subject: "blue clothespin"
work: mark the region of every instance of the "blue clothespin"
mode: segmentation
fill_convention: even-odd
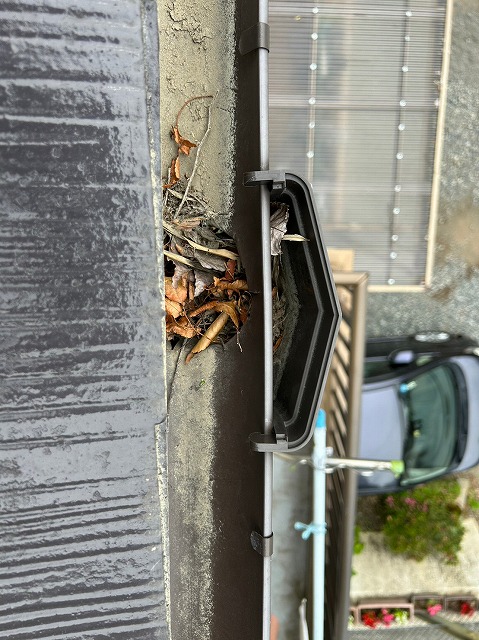
[[[326,530],[326,523],[319,524],[313,523],[307,524],[300,522],[295,522],[294,527],[296,531],[302,531],[301,536],[303,540],[307,540],[312,535],[320,534],[325,536]]]

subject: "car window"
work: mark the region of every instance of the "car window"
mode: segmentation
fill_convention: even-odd
[[[388,375],[397,375],[401,373],[401,363],[394,363],[387,358],[383,358],[379,359],[369,359],[364,362],[364,379],[367,380],[381,376]],[[419,354],[413,361],[416,367],[420,367],[427,364],[432,360],[434,356],[430,354]],[[402,364],[407,365],[412,364],[409,362]]]
[[[379,360],[369,360],[365,361],[364,366],[364,379],[367,380],[370,378],[373,378],[377,376],[382,376],[382,375],[391,373],[394,369],[391,364],[389,360],[385,359]]]
[[[399,390],[399,395],[402,402],[407,430],[404,452],[405,473],[401,483],[405,485],[422,481],[443,473],[452,463],[456,449],[458,429],[459,404],[457,382],[451,365],[439,365],[401,384]]]

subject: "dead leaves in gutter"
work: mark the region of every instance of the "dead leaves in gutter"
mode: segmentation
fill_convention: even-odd
[[[190,191],[202,146],[211,128],[211,109],[213,96],[198,96],[187,101],[179,111],[171,135],[177,146],[177,154],[170,164],[168,180],[164,187],[163,213],[165,269],[165,298],[167,339],[173,342],[181,338],[198,340],[186,357],[187,362],[214,343],[224,344],[235,335],[240,348],[239,331],[247,320],[252,296],[248,286],[245,273],[233,239],[211,222],[212,217],[206,202]],[[179,131],[179,119],[184,108],[193,101],[209,99],[207,128],[203,137],[198,144],[187,139]],[[271,211],[271,252],[274,257],[273,272],[273,299],[279,299],[274,273],[278,268],[282,239],[305,240],[300,236],[287,236],[288,206],[282,203],[273,203]],[[180,178],[180,155],[189,155],[195,148],[196,154],[193,170],[189,178]],[[279,347],[281,340],[275,327],[275,350]]]
[[[228,259],[218,254],[219,247],[203,246],[194,240],[193,246],[188,242],[189,238],[180,236],[179,227],[173,223],[168,223],[169,227],[174,229],[174,233],[166,231],[165,238],[168,249],[167,272],[173,275],[165,277],[165,298],[167,339],[173,340],[179,337],[188,338],[198,337],[198,341],[186,358],[187,363],[194,356],[214,343],[225,343],[238,332],[247,319],[251,298],[247,283],[238,260]],[[213,244],[221,245],[222,233],[215,229],[217,242]],[[188,255],[188,266],[177,259]],[[215,234],[211,227],[205,227],[209,235]],[[207,249],[214,249],[216,253],[210,253]],[[229,249],[223,249],[227,253],[234,253]],[[231,241],[224,245],[231,247]],[[196,237],[201,234],[197,230]]]

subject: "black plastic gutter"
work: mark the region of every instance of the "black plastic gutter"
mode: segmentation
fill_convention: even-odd
[[[234,234],[253,297],[250,316],[239,336],[242,350],[232,341],[226,345],[225,357],[219,364],[216,377],[227,385],[228,393],[218,395],[215,412],[219,415],[215,467],[215,517],[218,524],[213,563],[216,587],[214,595],[215,611],[212,638],[260,638],[269,640],[271,611],[271,555],[273,551],[272,496],[273,451],[284,448],[286,439],[286,448],[296,449],[305,444],[310,437],[339,325],[340,312],[310,188],[293,174],[282,172],[278,179],[268,171],[268,50],[269,42],[268,5],[267,1],[243,0],[237,3],[236,26],[236,57],[237,85],[235,158],[236,162]],[[301,348],[292,350],[283,374],[285,381],[273,397],[272,282],[271,278],[270,205],[272,198],[286,202],[291,208],[291,233],[305,233],[309,241],[287,249],[294,276],[299,281],[300,303],[306,318],[301,326],[306,330],[296,336]],[[292,381],[295,393],[288,391]]]
[[[217,379],[228,383],[228,393],[218,395],[215,412],[219,415],[215,467],[215,519],[218,524],[213,565],[215,578],[213,638],[269,640],[271,611],[271,555],[273,550],[272,497],[273,452],[278,449],[296,449],[305,444],[310,437],[339,325],[340,312],[309,186],[292,174],[283,172],[277,180],[268,170],[268,49],[269,45],[268,2],[264,0],[238,0],[236,18],[236,55],[237,89],[235,145],[236,174],[234,189],[235,208],[233,230],[252,296],[250,315],[240,334],[241,350],[231,340],[216,372]],[[273,346],[270,224],[270,204],[272,198],[286,202],[291,208],[291,232],[303,233],[312,240],[288,249],[293,274],[301,283],[298,289],[302,310],[310,319],[304,321],[305,332],[296,336],[300,349],[292,349],[284,372],[285,382],[273,398]],[[292,379],[296,392],[287,391]]]
[[[216,586],[214,595],[215,613],[212,637],[243,640],[247,638],[269,640],[271,607],[270,602],[270,549],[267,542],[256,547],[260,553],[253,549],[252,536],[271,541],[272,527],[272,454],[260,455],[251,448],[249,438],[251,431],[271,432],[273,419],[272,314],[269,213],[270,194],[267,186],[251,189],[242,184],[245,172],[268,169],[268,3],[264,0],[238,0],[236,11],[236,60],[237,94],[235,132],[235,170],[233,231],[245,269],[250,290],[254,292],[248,321],[240,333],[241,351],[233,340],[227,344],[225,358],[220,362],[216,373],[217,379],[228,381],[228,393],[217,398],[216,414],[220,417],[217,438],[217,458],[215,462],[215,517],[218,524],[218,534],[215,541],[214,575]]]

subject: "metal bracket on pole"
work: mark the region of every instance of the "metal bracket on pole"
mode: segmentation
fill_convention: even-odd
[[[252,546],[255,551],[264,557],[268,557],[272,556],[273,552],[273,534],[267,537],[263,537],[261,534],[256,531],[253,531],[250,537]]]
[[[272,433],[268,434],[257,432],[250,434],[249,438],[252,450],[264,453],[273,452],[284,452],[288,451],[288,437],[285,425],[283,420],[277,411],[273,410],[273,429]]]
[[[258,23],[250,27],[241,33],[239,41],[239,50],[241,55],[246,55],[251,52],[261,48],[265,49],[269,51],[270,43],[270,28],[268,23],[262,22],[258,22]]]
[[[264,185],[268,186],[273,196],[280,196],[286,188],[286,178],[285,171],[277,170],[272,170],[270,171],[254,171],[245,173],[243,181],[244,186],[253,186]]]

